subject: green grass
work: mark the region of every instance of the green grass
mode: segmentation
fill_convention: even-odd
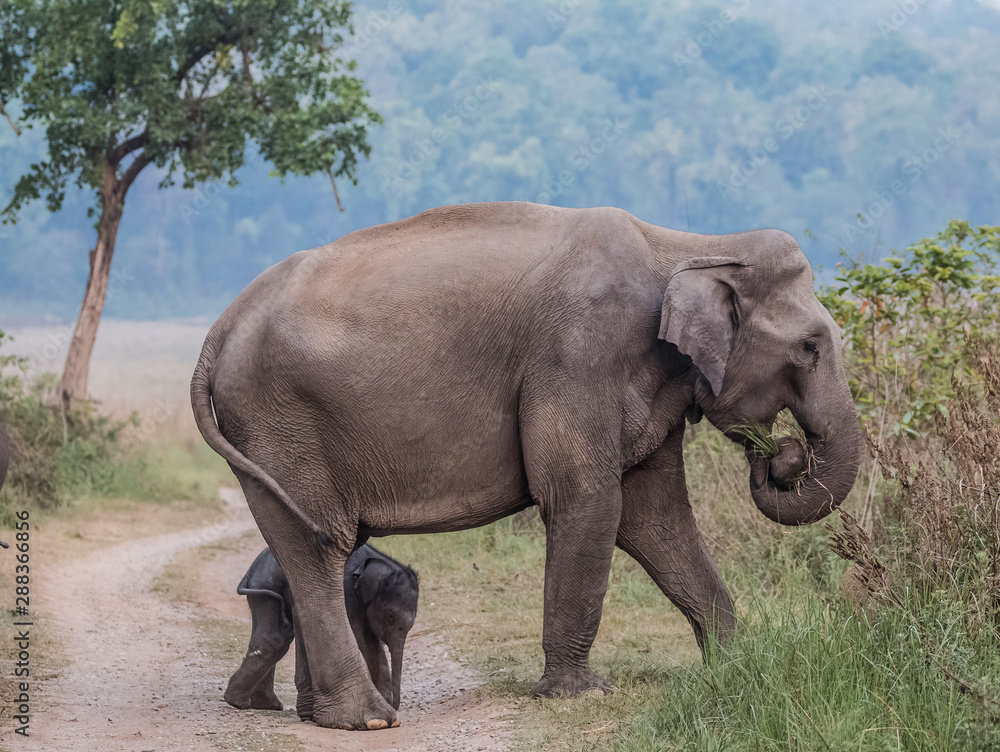
[[[62,507],[77,507],[88,500],[103,499],[127,499],[160,504],[180,499],[199,500],[215,499],[219,486],[235,484],[227,465],[208,446],[201,443],[189,446],[173,441],[120,444],[116,441],[73,440],[54,447],[40,459],[41,467],[22,462],[11,469],[7,482],[0,492],[0,527],[12,527],[16,510],[29,509],[36,518],[38,514],[52,514]]]
[[[927,658],[920,633],[906,615],[889,609],[877,614],[855,613],[826,605],[813,594],[804,593],[784,602],[752,604],[745,632],[731,648],[711,652],[705,666],[667,671],[660,682],[650,686],[633,722],[607,739],[607,749],[750,750],[963,750],[1000,748],[1000,733],[975,699],[967,697]],[[937,646],[944,652],[958,647],[957,623],[940,623],[940,631],[955,641]]]

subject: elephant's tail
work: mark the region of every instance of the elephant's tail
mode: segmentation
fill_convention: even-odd
[[[194,417],[200,432],[207,443],[233,467],[242,471],[261,483],[270,491],[317,536],[321,546],[333,546],[333,541],[288,495],[274,479],[262,468],[244,455],[226,439],[220,430],[216,421],[212,399],[211,374],[218,350],[220,336],[214,326],[206,340],[192,377],[190,393]]]
[[[247,587],[247,577],[246,575],[237,588],[238,595],[256,595],[267,596],[276,599],[280,605],[280,614],[283,625],[287,626],[291,625],[288,614],[291,610],[284,597],[274,591],[266,589]]]

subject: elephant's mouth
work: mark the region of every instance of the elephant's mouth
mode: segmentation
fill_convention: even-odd
[[[776,454],[762,453],[759,447],[743,445],[751,468],[750,482],[752,487],[762,490],[767,486],[780,491],[795,491],[812,475],[818,460],[812,442],[796,437],[787,436],[776,439],[775,444],[778,450]]]
[[[804,431],[797,424],[785,425],[790,421],[775,418],[767,422],[750,422],[732,427],[725,433],[729,438],[742,446],[751,468],[751,484],[761,489],[767,484],[784,491],[790,490],[801,483],[809,472],[811,462],[816,456]],[[776,436],[771,433],[776,420],[793,435]]]
[[[751,494],[758,509],[768,518],[785,525],[800,525],[815,521],[830,513],[845,497],[853,484],[859,459],[859,436],[852,403],[850,413],[841,421],[845,426],[840,437],[825,424],[823,433],[812,429],[815,421],[802,420],[793,410],[791,423],[779,418],[777,423],[787,435],[776,437],[771,434],[775,422],[742,424],[728,429],[725,433],[731,439],[742,446],[750,466],[749,482]]]

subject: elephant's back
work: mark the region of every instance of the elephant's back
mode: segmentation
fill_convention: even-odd
[[[641,242],[630,215],[620,209],[565,209],[515,202],[444,206],[408,219],[351,233],[333,244],[298,253],[265,271],[238,296],[218,324],[222,346],[216,364],[213,393],[237,393],[269,384],[272,390],[373,399],[379,396],[411,399],[417,389],[426,400],[443,391],[452,402],[480,398],[485,390],[515,391],[531,353],[559,343],[568,317],[599,315],[631,285],[621,279],[633,273],[634,247]],[[584,321],[574,320],[572,326],[588,328]]]

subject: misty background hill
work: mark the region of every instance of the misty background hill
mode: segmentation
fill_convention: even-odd
[[[401,218],[442,204],[491,200],[529,200],[564,206],[614,205],[654,224],[709,234],[775,226],[793,233],[813,263],[829,272],[843,247],[850,257],[875,258],[940,230],[949,218],[1000,224],[1000,12],[995,2],[929,0],[877,3],[850,0],[827,5],[739,0],[724,5],[677,1],[518,0],[364,0],[355,4],[356,36],[347,46],[386,124],[372,132],[372,159],[361,165],[359,185],[337,184],[346,212],[338,212],[328,178],[274,180],[267,165],[252,155],[233,190],[223,183],[157,190],[163,175],[148,167],[130,191],[118,240],[106,317],[139,319],[217,315],[258,272],[295,251],[327,243],[354,229]],[[73,319],[78,311],[94,232],[86,213],[93,197],[76,192],[54,216],[38,200],[14,227],[0,225],[0,316],[5,323]],[[0,199],[6,205],[17,177],[45,153],[40,130],[19,137],[0,120]]]

